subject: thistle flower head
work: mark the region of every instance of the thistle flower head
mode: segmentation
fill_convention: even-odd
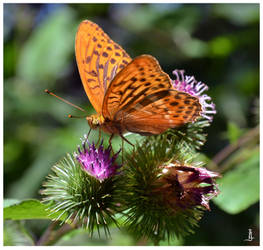
[[[81,164],[84,170],[88,172],[91,175],[100,181],[102,181],[108,178],[117,174],[117,170],[121,167],[115,163],[116,158],[117,158],[120,151],[115,154],[111,157],[111,151],[112,151],[110,146],[106,149],[104,149],[103,144],[103,140],[98,148],[96,148],[94,142],[90,144],[86,137],[85,138],[82,142],[82,149],[83,147],[82,151],[79,145],[78,149],[78,153],[74,154],[76,158]]]
[[[162,166],[162,173],[158,181],[159,187],[155,191],[162,194],[165,203],[176,212],[180,211],[182,209],[190,208],[196,206],[202,206],[208,210],[210,210],[209,205],[209,200],[211,199],[219,193],[218,189],[213,179],[219,177],[219,174],[208,170],[204,168],[189,166],[181,166],[177,164],[170,164],[167,166]]]
[[[100,235],[100,229],[104,229],[105,235],[110,236],[109,225],[112,223],[118,224],[113,215],[119,211],[121,197],[118,195],[120,176],[114,176],[119,166],[114,163],[118,155],[118,153],[111,157],[111,148],[103,149],[102,142],[98,148],[95,147],[94,143],[90,144],[86,137],[82,144],[83,149],[74,155],[70,154],[52,167],[52,171],[43,184],[43,188],[40,193],[44,196],[43,201],[48,203],[48,211],[56,217],[56,220],[61,220],[61,224],[66,222],[72,224],[79,225],[88,230],[91,237],[96,228]]]
[[[127,213],[126,223],[128,227],[135,235],[139,237],[144,236],[156,241],[162,240],[166,238],[170,239],[175,236],[180,237],[194,232],[194,228],[198,226],[198,221],[201,219],[205,209],[209,209],[208,201],[218,193],[217,187],[213,179],[220,175],[200,167],[205,163],[196,160],[197,155],[195,150],[184,141],[177,142],[177,138],[168,139],[170,134],[165,135],[154,137],[156,139],[147,138],[142,145],[137,145],[137,150],[131,155],[125,155],[126,163],[123,170],[124,174],[122,197],[124,198],[127,209],[123,214]]]
[[[210,122],[213,120],[213,115],[216,114],[215,105],[213,102],[209,102],[211,101],[211,97],[205,94],[202,93],[207,90],[208,90],[208,86],[205,84],[201,82],[197,82],[194,76],[185,76],[183,70],[174,70],[173,73],[176,77],[176,80],[173,81],[173,87],[179,91],[185,92],[193,96],[198,98],[202,107],[202,111],[201,115]]]

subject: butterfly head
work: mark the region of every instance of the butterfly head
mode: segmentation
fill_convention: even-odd
[[[102,115],[98,114],[94,114],[96,115],[87,116],[86,119],[87,120],[90,127],[90,128],[95,129],[99,127],[104,123],[104,119]]]

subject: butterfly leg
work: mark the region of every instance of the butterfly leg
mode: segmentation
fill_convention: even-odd
[[[99,138],[96,144],[96,148],[100,142],[101,136],[101,129],[99,129]]]
[[[114,136],[114,134],[111,134],[109,141],[109,144],[112,149],[112,144],[111,143],[112,139]]]
[[[134,147],[134,145],[130,142],[121,134],[119,134],[121,138],[129,144]]]
[[[92,129],[90,127],[88,134],[87,133],[87,138],[88,138],[90,134]]]
[[[124,153],[124,140],[122,138],[122,163],[123,165]]]

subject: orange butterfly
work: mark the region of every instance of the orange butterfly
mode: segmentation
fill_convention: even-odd
[[[118,44],[111,40],[107,34],[96,24],[85,19],[80,25],[76,34],[75,47],[76,58],[81,79],[86,93],[97,114],[86,117],[91,128],[95,129],[99,127],[112,135],[117,134],[123,138],[122,134],[128,131],[144,135],[160,134],[168,129],[180,126],[186,123],[195,121],[200,115],[202,110],[198,98],[174,89],[169,76],[163,72],[157,60],[153,57],[149,55],[142,55],[132,59]]]

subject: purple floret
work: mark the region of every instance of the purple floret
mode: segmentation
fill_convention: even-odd
[[[75,153],[75,155],[76,159],[80,162],[84,170],[86,170],[89,174],[93,176],[100,181],[102,181],[117,174],[117,170],[122,166],[116,164],[115,161],[117,158],[120,151],[115,154],[111,157],[111,152],[112,150],[110,146],[109,147],[105,149],[102,141],[98,148],[96,148],[94,142],[91,145],[86,138],[82,144],[83,149],[82,151],[79,145],[78,149],[78,153]]]
[[[201,115],[210,122],[213,120],[213,115],[216,114],[215,105],[213,102],[209,102],[211,101],[211,97],[205,94],[201,94],[205,91],[208,90],[208,86],[205,84],[201,82],[197,82],[194,76],[185,76],[183,70],[174,70],[173,73],[176,77],[177,79],[173,81],[173,86],[176,90],[184,92],[198,98],[202,107],[202,110]]]

